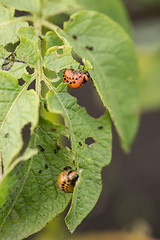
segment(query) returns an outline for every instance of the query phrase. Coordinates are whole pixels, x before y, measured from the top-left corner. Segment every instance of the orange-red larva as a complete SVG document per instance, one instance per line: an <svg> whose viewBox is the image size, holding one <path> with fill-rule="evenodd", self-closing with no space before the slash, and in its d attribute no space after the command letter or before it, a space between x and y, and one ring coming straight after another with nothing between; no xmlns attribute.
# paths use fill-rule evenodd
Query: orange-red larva
<svg viewBox="0 0 160 240"><path fill-rule="evenodd" d="M68 193L72 193L74 189L75 184L78 179L79 176L77 172L72 170L68 171L65 171L60 173L58 177L57 183L60 189L65 192Z"/></svg>
<svg viewBox="0 0 160 240"><path fill-rule="evenodd" d="M63 78L64 82L69 83L68 86L71 88L78 88L82 86L83 84L89 80L89 73L87 72L82 71L81 73L79 69L78 72L74 71L71 67L71 69L65 69L64 73L63 74Z"/></svg>

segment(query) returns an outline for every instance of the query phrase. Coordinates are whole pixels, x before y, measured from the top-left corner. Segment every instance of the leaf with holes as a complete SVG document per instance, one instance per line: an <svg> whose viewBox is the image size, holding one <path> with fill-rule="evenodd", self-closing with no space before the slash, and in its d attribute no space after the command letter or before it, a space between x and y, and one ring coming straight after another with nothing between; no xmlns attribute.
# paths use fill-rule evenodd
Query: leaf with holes
<svg viewBox="0 0 160 240"><path fill-rule="evenodd" d="M61 125L54 125L50 122L40 118L39 125L36 134L32 136L32 139L29 146L33 149L37 148L40 151L33 158L27 161L19 163L10 173L6 175L0 185L0 240L18 240L23 239L32 234L38 231L65 209L71 198L71 194L66 194L59 189L57 183L57 178L61 171L62 172L64 167L69 166L73 167L72 155L69 149L58 144L60 136L66 135L65 127Z"/></svg>
<svg viewBox="0 0 160 240"><path fill-rule="evenodd" d="M64 45L64 43L62 39L54 32L49 31L49 32L46 33L45 37L47 41L47 49L48 49L54 46L60 46Z"/></svg>
<svg viewBox="0 0 160 240"><path fill-rule="evenodd" d="M55 73L59 73L62 69L66 68L70 68L71 66L75 69L78 68L78 64L79 65L73 58L71 53L72 51L72 47L68 45L64 45L62 46L56 46L49 48L46 52L44 60L44 67L48 69L57 72Z"/></svg>
<svg viewBox="0 0 160 240"><path fill-rule="evenodd" d="M136 133L139 121L138 113L139 105L139 95L138 72L137 60L134 46L129 37L120 26L104 15L93 11L82 11L71 16L70 20L64 24L64 29L65 33L59 29L58 33L63 37L65 37L75 52L87 59L93 65L93 70L89 71L99 94L104 104L108 109L119 134L123 148L126 152L130 148Z"/></svg>
<svg viewBox="0 0 160 240"><path fill-rule="evenodd" d="M30 39L36 42L38 42L38 38L39 39L37 35L36 34L35 29L33 27L29 26L30 27L21 27L18 32L18 34L20 37L24 37L28 39Z"/></svg>
<svg viewBox="0 0 160 240"><path fill-rule="evenodd" d="M12 66L11 67L8 72L10 72L15 78L20 79L21 78L23 74L27 74L26 68L26 64L19 62L14 62Z"/></svg>
<svg viewBox="0 0 160 240"><path fill-rule="evenodd" d="M58 113L62 114L65 119L65 122L71 137L72 150L74 155L74 158L79 175L79 179L77 183L74 191L73 196L71 207L68 214L66 218L66 223L70 231L73 232L75 229L94 207L99 197L101 190L101 173L102 167L110 163L111 155L111 125L109 116L108 112L104 114L101 118L95 119L87 115L85 109L77 105L75 98L68 94L67 90L67 86L65 84L61 84L58 89L55 89L47 94L47 99L48 107L49 111Z"/></svg>
<svg viewBox="0 0 160 240"><path fill-rule="evenodd" d="M35 43L36 42L23 36L21 38L21 42L19 46L17 47L15 52L16 52L17 59L21 61L25 61L23 62L30 64L28 65L34 66L37 62L40 56L40 51L37 44Z"/></svg>
<svg viewBox="0 0 160 240"><path fill-rule="evenodd" d="M35 91L31 90L27 91L27 87L29 86L30 82L27 83L20 87L16 78L14 78L9 72L0 71L0 102L1 106L0 111L0 151L2 155L3 165L5 173L9 167L13 161L13 160L17 158L19 154L23 147L22 130L24 127L28 125L32 134L35 127L36 127L38 120L38 114L39 100Z"/></svg>
<svg viewBox="0 0 160 240"><path fill-rule="evenodd" d="M9 43L16 43L19 39L18 34L18 30L19 28L24 26L28 26L28 23L23 21L22 20L18 18L14 18L14 10L12 7L11 9L3 7L4 6L0 5L0 44L5 45Z"/></svg>

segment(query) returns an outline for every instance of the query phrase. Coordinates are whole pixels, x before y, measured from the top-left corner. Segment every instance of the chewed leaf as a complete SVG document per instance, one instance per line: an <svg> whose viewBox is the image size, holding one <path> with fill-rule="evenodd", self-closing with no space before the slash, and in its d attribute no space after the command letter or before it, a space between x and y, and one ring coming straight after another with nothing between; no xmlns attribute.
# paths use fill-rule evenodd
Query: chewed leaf
<svg viewBox="0 0 160 240"><path fill-rule="evenodd" d="M71 53L72 51L72 47L68 45L65 45L61 46L57 46L49 48L46 52L44 60L44 67L48 68L48 69L56 72L57 73L61 72L59 71L65 68L70 68L71 66L74 68L78 68L78 64L73 58Z"/></svg>
<svg viewBox="0 0 160 240"><path fill-rule="evenodd" d="M40 51L37 44L35 43L36 42L23 36L21 38L21 42L19 46L16 49L16 51L17 59L25 62L29 64L30 65L35 65L38 60L40 56Z"/></svg>
<svg viewBox="0 0 160 240"><path fill-rule="evenodd" d="M61 30L59 30L59 34L67 39L67 40L72 46L74 51L88 60L93 65L93 70L89 71L99 94L104 104L109 111L120 137L123 148L127 151L130 147L135 136L139 120L138 114L139 102L139 94L138 73L137 60L134 46L129 37L121 27L105 15L92 11L82 11L71 16L70 21L66 22L64 26L64 31L68 34L66 34Z"/></svg>
<svg viewBox="0 0 160 240"><path fill-rule="evenodd" d="M48 109L52 112L56 112L62 114L65 119L66 124L71 138L72 149L74 156L75 163L79 174L79 179L76 185L74 193L70 210L66 218L66 223L70 231L73 232L75 229L88 214L92 209L95 205L97 201L101 191L101 171L103 166L109 164L111 156L111 127L110 120L108 112L98 119L95 119L87 115L85 109L80 107L76 102L76 99L67 93L67 86L61 84L59 88L47 94Z"/></svg>
<svg viewBox="0 0 160 240"><path fill-rule="evenodd" d="M18 62L14 62L13 65L9 70L9 71L15 78L20 79L21 78L23 74L27 74L26 68L26 64Z"/></svg>
<svg viewBox="0 0 160 240"><path fill-rule="evenodd" d="M21 38L22 36L27 38L28 39L34 40L35 42L38 41L38 37L36 36L35 29L33 27L29 26L30 27L21 27L18 32L18 34Z"/></svg>
<svg viewBox="0 0 160 240"><path fill-rule="evenodd" d="M66 194L58 188L57 181L58 176L66 166L73 166L71 153L66 147L60 146L56 151L59 137L62 135L66 135L65 127L61 125L54 125L50 122L40 118L36 134L32 136L32 140L29 147L32 149L38 148L38 154L34 156L29 160L19 163L9 174L8 173L0 184L0 240L21 240L38 231L65 209L71 198L71 194ZM26 154L29 156L33 152L27 150Z"/></svg>
<svg viewBox="0 0 160 240"><path fill-rule="evenodd" d="M18 18L14 18L14 10L13 8L9 9L4 7L1 5L0 6L0 40L0 44L5 45L9 43L14 43L18 41L19 39L18 34L18 30L19 28L24 26L28 26L28 23L23 21Z"/></svg>
<svg viewBox="0 0 160 240"><path fill-rule="evenodd" d="M60 46L64 45L64 43L62 39L54 32L50 32L50 31L46 33L45 37L47 40L47 47L48 49L54 46Z"/></svg>
<svg viewBox="0 0 160 240"><path fill-rule="evenodd" d="M0 112L1 110L0 117L0 151L2 155L4 173L10 165L13 160L21 150L23 146L22 133L21 134L22 129L25 125L30 123L30 129L32 133L38 121L38 113L39 101L36 92L32 90L26 91L29 83L25 84L21 87L18 84L17 79L13 77L9 72L0 71L0 106L1 104Z"/></svg>

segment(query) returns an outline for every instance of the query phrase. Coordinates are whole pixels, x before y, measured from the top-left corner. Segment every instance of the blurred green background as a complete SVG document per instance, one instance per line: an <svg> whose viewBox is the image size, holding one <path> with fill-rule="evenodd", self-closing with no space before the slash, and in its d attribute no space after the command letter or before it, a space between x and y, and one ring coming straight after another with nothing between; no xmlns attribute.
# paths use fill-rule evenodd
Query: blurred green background
<svg viewBox="0 0 160 240"><path fill-rule="evenodd" d="M65 213L58 217L47 225L42 231L29 237L28 240L59 240L63 239L84 240L94 239L119 240L147 240L160 237L160 176L159 172L160 166L160 79L160 0L124 0L123 3L126 9L126 11L118 0L100 0L96 1L90 0L77 0L79 4L86 5L88 9L100 11L112 17L115 21L119 20L120 24L124 26L127 32L131 35L136 46L140 67L141 104L140 109L142 116L139 130L130 154L125 155L120 148L118 138L113 125L113 155L111 165L103 169L102 175L103 181L103 191L97 204L93 210L77 229L75 233L71 235L68 231L65 225L64 220ZM85 106L89 114L96 117L100 115L104 109L93 87L88 84L77 91L75 96L74 91L70 90L70 93L78 98L78 102L81 106ZM68 16L63 14L51 19L62 27L63 20L68 20ZM86 98L90 90L90 101ZM131 24L126 20L130 19Z"/></svg>

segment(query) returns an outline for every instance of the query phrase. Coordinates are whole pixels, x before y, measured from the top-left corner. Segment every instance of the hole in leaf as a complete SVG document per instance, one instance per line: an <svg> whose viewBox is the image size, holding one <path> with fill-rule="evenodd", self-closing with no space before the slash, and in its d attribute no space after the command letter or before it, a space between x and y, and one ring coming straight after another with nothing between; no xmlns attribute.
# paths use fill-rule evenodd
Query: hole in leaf
<svg viewBox="0 0 160 240"><path fill-rule="evenodd" d="M73 59L82 65L84 65L82 59L77 53L72 50L71 54L72 54Z"/></svg>
<svg viewBox="0 0 160 240"><path fill-rule="evenodd" d="M26 68L27 71L31 76L34 72L34 68L30 68L28 65Z"/></svg>
<svg viewBox="0 0 160 240"><path fill-rule="evenodd" d="M12 43L8 43L4 48L9 52L14 52L16 48L20 43L20 41L19 41L14 44Z"/></svg>
<svg viewBox="0 0 160 240"><path fill-rule="evenodd" d="M63 54L63 50L64 49L60 48L57 50L57 54L61 54L59 55Z"/></svg>
<svg viewBox="0 0 160 240"><path fill-rule="evenodd" d="M23 155L23 154L28 146L30 139L31 133L30 129L31 127L31 123L26 124L23 128L22 127L21 134L23 142L23 145L20 151L14 158L10 164L11 165L14 160L18 158L22 155Z"/></svg>
<svg viewBox="0 0 160 240"><path fill-rule="evenodd" d="M35 80L28 86L27 90L34 89L35 89Z"/></svg>
<svg viewBox="0 0 160 240"><path fill-rule="evenodd" d="M79 144L82 148L82 143L80 142L79 143Z"/></svg>
<svg viewBox="0 0 160 240"><path fill-rule="evenodd" d="M39 170L39 173L42 173L42 170Z"/></svg>
<svg viewBox="0 0 160 240"><path fill-rule="evenodd" d="M26 82L21 78L19 80L18 78L18 83L20 86L24 86L22 85Z"/></svg>
<svg viewBox="0 0 160 240"><path fill-rule="evenodd" d="M71 148L71 142L69 138L63 135L62 134L59 138L58 142L61 146L68 147L70 150Z"/></svg>
<svg viewBox="0 0 160 240"><path fill-rule="evenodd" d="M26 149L29 143L31 134L30 127L31 129L31 123L26 124L22 129L21 132L23 142L23 146L19 154L20 155L22 155Z"/></svg>
<svg viewBox="0 0 160 240"><path fill-rule="evenodd" d="M94 85L90 77L88 81L88 82L84 84L81 88L73 89L72 89L68 87L68 93L77 98L77 102L80 106L85 107L87 112L91 117L98 118L102 116L106 111L106 109L103 104L102 100L101 100L99 95L97 91L94 87Z"/></svg>
<svg viewBox="0 0 160 240"><path fill-rule="evenodd" d="M32 15L30 13L26 11L22 11L16 10L15 13L15 15L13 16L18 17L23 16Z"/></svg>
<svg viewBox="0 0 160 240"><path fill-rule="evenodd" d="M95 144L95 140L91 137L89 137L85 139L85 144L89 146L93 144L94 142Z"/></svg>
<svg viewBox="0 0 160 240"><path fill-rule="evenodd" d="M58 26L63 29L63 26L64 22L69 20L69 15L65 13L59 13L61 14L54 15L50 17L49 18L48 20ZM43 34L45 34L47 30L51 30L50 29L46 29L46 28L47 27L43 28Z"/></svg>

